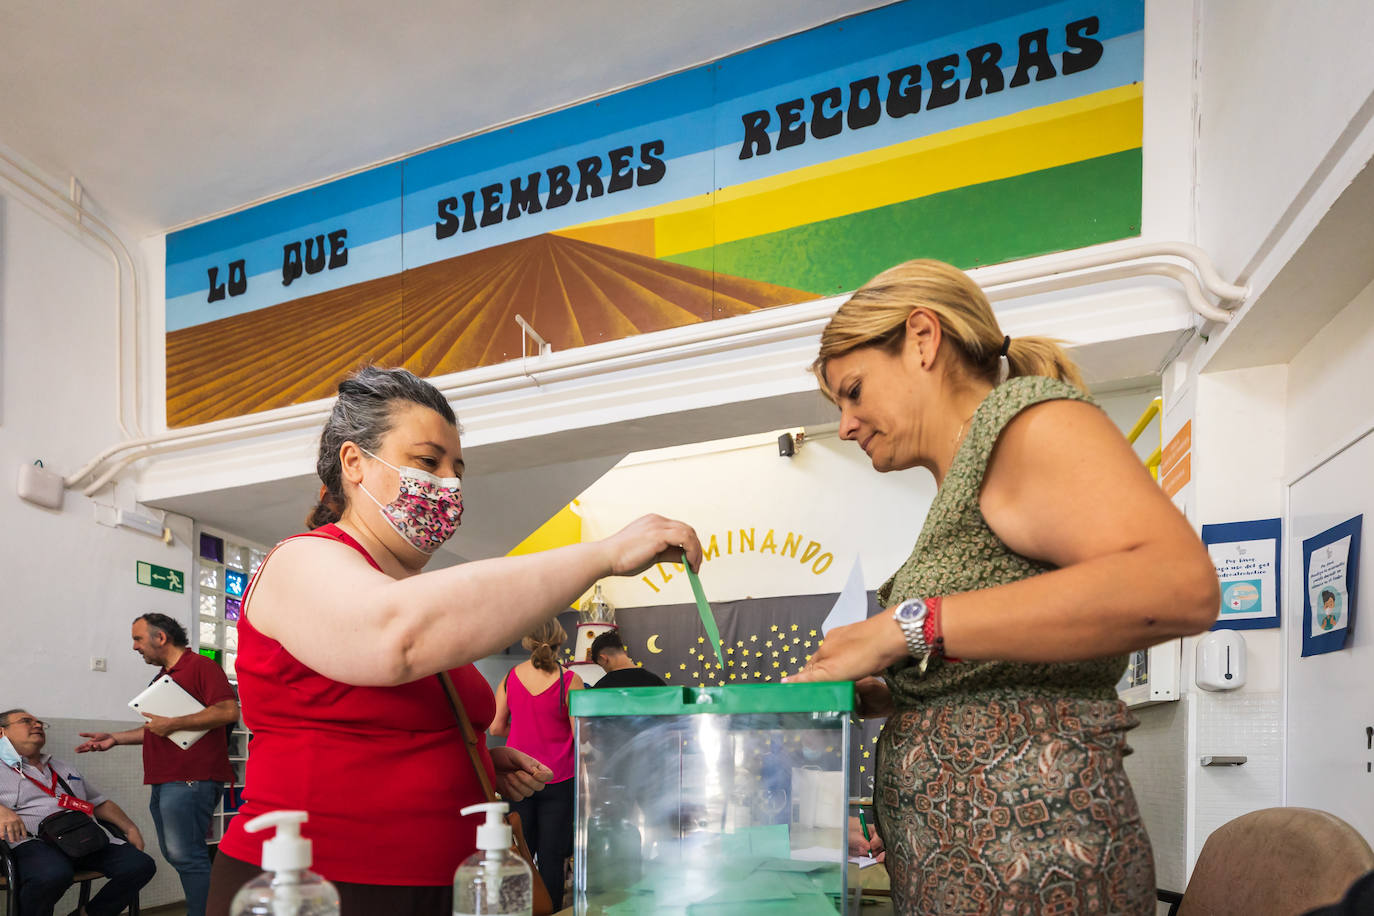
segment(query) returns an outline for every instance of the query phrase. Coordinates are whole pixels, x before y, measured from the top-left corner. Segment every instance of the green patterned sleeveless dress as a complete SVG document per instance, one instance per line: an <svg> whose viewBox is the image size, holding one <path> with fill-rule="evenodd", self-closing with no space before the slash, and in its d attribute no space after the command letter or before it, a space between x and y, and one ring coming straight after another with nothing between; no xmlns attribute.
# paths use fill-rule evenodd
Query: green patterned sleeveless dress
<svg viewBox="0 0 1374 916"><path fill-rule="evenodd" d="M901 663L885 672L896 708L879 737L874 797L898 914L936 914L1149 916L1155 912L1153 855L1122 761L1126 731L1138 724L1114 692L1127 660L1121 656L1080 663L1048 664L932 661L923 677L912 664ZM932 506L910 558L878 591L884 607L912 597L945 596L1014 582L1054 568L1012 552L988 527L977 504L987 462L1000 431L1023 409L1053 399L1090 400L1070 385L1044 377L1019 377L1000 385L980 404Z"/></svg>

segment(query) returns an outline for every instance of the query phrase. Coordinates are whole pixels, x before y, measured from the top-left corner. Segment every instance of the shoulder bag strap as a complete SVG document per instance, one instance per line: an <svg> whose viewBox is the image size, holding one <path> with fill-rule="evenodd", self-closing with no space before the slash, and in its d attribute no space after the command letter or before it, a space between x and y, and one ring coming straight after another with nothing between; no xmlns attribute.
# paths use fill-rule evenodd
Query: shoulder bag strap
<svg viewBox="0 0 1374 916"><path fill-rule="evenodd" d="M459 695L448 671L438 673L446 697L460 725L465 743L486 798L489 802L499 800L490 779L481 763L477 748L480 737L472 725L466 713ZM553 912L551 897L538 871L534 868L532 855L525 839L518 814L512 811L507 816L507 823L511 826L513 842L516 850L530 868L532 878L533 916L550 916Z"/></svg>
<svg viewBox="0 0 1374 916"><path fill-rule="evenodd" d="M449 673L445 671L438 674L446 697L462 730L464 742L488 802L498 800L494 787L488 774L481 762L477 747L480 737L472 725L464 709L463 704Z"/></svg>
<svg viewBox="0 0 1374 916"><path fill-rule="evenodd" d="M68 796L72 796L74 798L81 798L81 796L77 796L73 791L57 769L55 762L52 765L52 771L57 780L61 785Z"/></svg>

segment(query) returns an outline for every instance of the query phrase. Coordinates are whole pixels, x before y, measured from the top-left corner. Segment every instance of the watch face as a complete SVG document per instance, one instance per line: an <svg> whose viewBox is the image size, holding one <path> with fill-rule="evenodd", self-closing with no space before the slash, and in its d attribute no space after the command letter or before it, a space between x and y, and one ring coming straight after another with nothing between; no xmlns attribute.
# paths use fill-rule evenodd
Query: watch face
<svg viewBox="0 0 1374 916"><path fill-rule="evenodd" d="M920 599L911 599L900 604L895 610L894 615L897 619L905 621L914 621L922 617L926 611L926 606L924 600Z"/></svg>

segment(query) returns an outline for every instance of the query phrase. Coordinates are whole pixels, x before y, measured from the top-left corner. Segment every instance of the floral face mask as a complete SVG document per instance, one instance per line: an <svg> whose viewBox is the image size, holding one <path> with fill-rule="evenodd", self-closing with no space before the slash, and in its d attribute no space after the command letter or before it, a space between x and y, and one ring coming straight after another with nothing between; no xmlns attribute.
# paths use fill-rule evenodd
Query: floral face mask
<svg viewBox="0 0 1374 916"><path fill-rule="evenodd" d="M400 477L400 489L396 498L391 503L384 505L362 486L363 491L377 506L388 523L416 550L427 555L431 554L450 538L459 526L463 509L460 477L441 478L422 469L394 466L363 448L364 453L396 471Z"/></svg>

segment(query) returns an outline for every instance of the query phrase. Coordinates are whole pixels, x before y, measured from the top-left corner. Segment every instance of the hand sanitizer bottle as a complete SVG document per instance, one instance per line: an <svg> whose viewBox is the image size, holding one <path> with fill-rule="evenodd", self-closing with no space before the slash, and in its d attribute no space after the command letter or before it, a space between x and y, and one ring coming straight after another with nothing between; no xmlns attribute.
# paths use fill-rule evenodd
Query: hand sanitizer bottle
<svg viewBox="0 0 1374 916"><path fill-rule="evenodd" d="M244 826L251 833L271 827L277 828L276 836L264 842L262 849L262 867L265 873L244 885L235 896L230 907L230 916L340 916L340 904L336 889L324 878L308 869L312 862L311 842L300 835L300 825L309 817L305 811L276 811L256 817Z"/></svg>
<svg viewBox="0 0 1374 916"><path fill-rule="evenodd" d="M530 869L523 858L511 851L512 831L503 818L509 806L504 801L470 805L460 811L464 815L485 810L487 821L477 829L477 846L479 851L465 860L454 874L454 916L485 916L489 914L514 914L528 916L532 913L532 877Z"/></svg>

